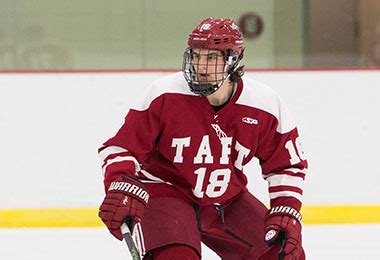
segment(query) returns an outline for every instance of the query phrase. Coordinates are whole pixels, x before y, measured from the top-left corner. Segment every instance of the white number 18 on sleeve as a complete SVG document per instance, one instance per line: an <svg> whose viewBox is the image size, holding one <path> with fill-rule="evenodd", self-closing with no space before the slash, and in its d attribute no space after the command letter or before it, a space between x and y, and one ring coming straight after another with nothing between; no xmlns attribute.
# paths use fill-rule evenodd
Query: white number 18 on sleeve
<svg viewBox="0 0 380 260"><path fill-rule="evenodd" d="M302 161L300 160L305 160L306 158L303 150L301 144L300 139L298 136L293 144L293 142L294 141L290 140L285 143L285 147L288 151L290 155L290 163L293 165L298 163Z"/></svg>

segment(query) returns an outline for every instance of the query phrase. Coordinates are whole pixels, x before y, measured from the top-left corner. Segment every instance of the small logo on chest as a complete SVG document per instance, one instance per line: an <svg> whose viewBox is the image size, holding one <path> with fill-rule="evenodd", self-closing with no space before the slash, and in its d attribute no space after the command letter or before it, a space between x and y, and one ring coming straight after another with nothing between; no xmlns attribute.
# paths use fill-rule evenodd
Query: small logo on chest
<svg viewBox="0 0 380 260"><path fill-rule="evenodd" d="M258 124L258 120L256 119L255 119L248 117L243 117L242 120L244 123L251 124L251 125L253 124L257 125Z"/></svg>

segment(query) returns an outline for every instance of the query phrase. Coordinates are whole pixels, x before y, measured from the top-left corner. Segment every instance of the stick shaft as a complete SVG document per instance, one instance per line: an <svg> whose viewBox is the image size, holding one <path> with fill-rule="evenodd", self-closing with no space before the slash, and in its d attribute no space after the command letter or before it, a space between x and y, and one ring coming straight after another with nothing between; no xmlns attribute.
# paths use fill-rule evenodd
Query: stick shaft
<svg viewBox="0 0 380 260"><path fill-rule="evenodd" d="M125 223L124 222L121 226L121 231L130 252L133 260L141 260L139 253L135 244L132 237L131 232L127 224Z"/></svg>

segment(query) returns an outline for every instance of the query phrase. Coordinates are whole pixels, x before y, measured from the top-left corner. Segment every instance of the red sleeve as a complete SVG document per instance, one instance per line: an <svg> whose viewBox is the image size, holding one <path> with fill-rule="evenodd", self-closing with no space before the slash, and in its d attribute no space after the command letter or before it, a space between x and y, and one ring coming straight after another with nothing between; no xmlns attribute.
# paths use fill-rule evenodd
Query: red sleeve
<svg viewBox="0 0 380 260"><path fill-rule="evenodd" d="M147 108L141 110L133 109L130 110L125 118L125 122L116 134L116 135L105 142L99 150L99 155L102 162L102 168L104 176L104 183L106 190L112 181L121 175L126 174L138 177L138 173L141 169L141 164L147 157L154 147L155 142L160 130L159 114L161 110L161 105L163 101L162 96L152 101Z"/></svg>
<svg viewBox="0 0 380 260"><path fill-rule="evenodd" d="M285 124L272 116L272 122L267 128L258 148L258 156L262 169L264 179L267 180L269 187L269 193L271 208L280 205L285 205L293 207L299 211L301 207L304 181L308 165L300 143L300 139L297 128L294 126L291 130L285 129L280 124ZM289 118L289 114L287 116L283 118Z"/></svg>

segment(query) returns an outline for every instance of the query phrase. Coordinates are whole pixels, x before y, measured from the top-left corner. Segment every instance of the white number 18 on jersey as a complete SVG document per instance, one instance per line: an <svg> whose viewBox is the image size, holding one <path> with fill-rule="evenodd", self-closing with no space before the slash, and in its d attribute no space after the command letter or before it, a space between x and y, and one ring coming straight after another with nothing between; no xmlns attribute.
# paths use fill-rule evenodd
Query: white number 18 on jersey
<svg viewBox="0 0 380 260"><path fill-rule="evenodd" d="M211 172L209 180L205 191L202 190L206 172L206 167L202 167L197 169L194 173L197 175L197 179L196 184L193 190L192 190L194 195L199 198L203 197L205 192L208 197L213 198L219 197L225 193L229 184L231 175L231 169L217 169Z"/></svg>

